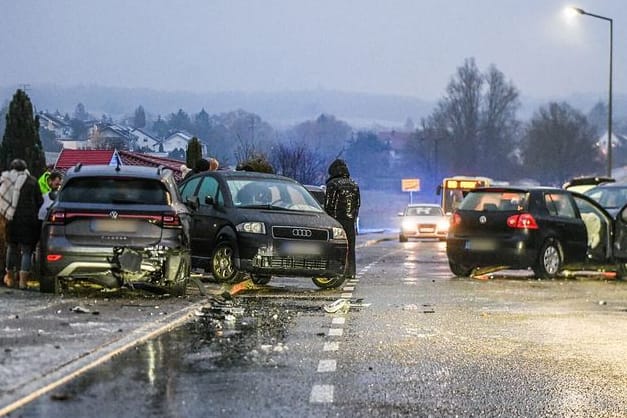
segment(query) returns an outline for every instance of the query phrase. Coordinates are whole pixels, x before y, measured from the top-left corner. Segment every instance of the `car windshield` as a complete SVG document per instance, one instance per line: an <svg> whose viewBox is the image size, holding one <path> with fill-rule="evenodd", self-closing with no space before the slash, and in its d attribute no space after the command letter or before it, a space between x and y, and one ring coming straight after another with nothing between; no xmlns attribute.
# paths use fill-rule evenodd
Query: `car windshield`
<svg viewBox="0 0 627 418"><path fill-rule="evenodd" d="M464 198L459 207L460 210L489 211L522 211L525 205L526 193L522 192L500 191L495 191L485 192L481 191L479 192L471 192Z"/></svg>
<svg viewBox="0 0 627 418"><path fill-rule="evenodd" d="M170 203L170 197L164 186L160 181L148 179L132 178L82 177L69 180L59 193L58 198L60 202L90 203L107 204L136 204L161 205Z"/></svg>
<svg viewBox="0 0 627 418"><path fill-rule="evenodd" d="M443 212L440 207L430 206L413 206L407 208L406 211L405 216L443 216Z"/></svg>
<svg viewBox="0 0 627 418"><path fill-rule="evenodd" d="M279 179L269 178L257 179L239 178L237 179L228 179L227 183L230 193L233 198L233 205L238 207L253 208L263 208L284 210L319 212L324 212L319 204L303 186L299 184Z"/></svg>
<svg viewBox="0 0 627 418"><path fill-rule="evenodd" d="M589 190L583 193L596 201L602 206L606 208L619 208L627 203L627 186L625 187L597 187Z"/></svg>

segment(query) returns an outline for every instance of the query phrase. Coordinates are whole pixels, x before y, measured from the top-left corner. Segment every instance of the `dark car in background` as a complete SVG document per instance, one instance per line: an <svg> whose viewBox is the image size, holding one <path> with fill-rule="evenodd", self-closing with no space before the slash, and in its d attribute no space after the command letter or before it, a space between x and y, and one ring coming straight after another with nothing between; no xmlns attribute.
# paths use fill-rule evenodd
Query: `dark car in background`
<svg viewBox="0 0 627 418"><path fill-rule="evenodd" d="M41 292L59 292L63 286L71 282L87 281L109 288L131 287L179 295L185 294L191 268L190 247L191 214L187 206L181 201L172 171L164 168L95 165L83 166L79 164L68 171L55 201L48 211L48 216L43 223L39 259L39 278Z"/></svg>
<svg viewBox="0 0 627 418"><path fill-rule="evenodd" d="M611 215L615 216L618 212L627 202L627 184L622 183L608 182L596 186L586 190L584 194L597 202L607 210Z"/></svg>
<svg viewBox="0 0 627 418"><path fill-rule="evenodd" d="M470 191L453 214L447 240L447 254L451 271L458 276L469 276L475 269L487 267L517 269L532 269L538 278L553 278L566 269L603 268L613 269L623 276L627 250L627 215L624 209L620 211L616 220L590 197L562 189L537 187L523 188L483 188Z"/></svg>
<svg viewBox="0 0 627 418"><path fill-rule="evenodd" d="M182 197L194 205L192 235L192 267L209 270L217 281L231 281L241 273L251 275L254 282L260 284L268 283L272 276L299 276L310 277L319 288L332 288L340 286L344 280L344 270L347 248L346 235L340 224L326 213L318 202L304 186L292 179L278 175L243 171L225 171L220 170L201 173L187 178L179 185Z"/></svg>

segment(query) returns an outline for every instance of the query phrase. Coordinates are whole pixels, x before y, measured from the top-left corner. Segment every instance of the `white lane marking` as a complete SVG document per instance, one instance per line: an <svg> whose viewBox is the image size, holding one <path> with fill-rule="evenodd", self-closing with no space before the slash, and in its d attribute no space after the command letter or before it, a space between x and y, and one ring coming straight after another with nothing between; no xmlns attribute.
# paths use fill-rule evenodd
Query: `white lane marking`
<svg viewBox="0 0 627 418"><path fill-rule="evenodd" d="M333 401L334 389L334 385L314 385L311 392L310 399L310 403L332 403Z"/></svg>
<svg viewBox="0 0 627 418"><path fill-rule="evenodd" d="M342 336L343 334L343 329L339 328L330 328L329 331L328 335L331 336Z"/></svg>
<svg viewBox="0 0 627 418"><path fill-rule="evenodd" d="M335 351L339 350L339 342L326 342L323 347L323 351Z"/></svg>
<svg viewBox="0 0 627 418"><path fill-rule="evenodd" d="M332 320L332 324L339 325L345 324L345 317L334 317Z"/></svg>
<svg viewBox="0 0 627 418"><path fill-rule="evenodd" d="M166 332L172 331L194 318L195 312L205 306L207 302L198 302L171 314L155 322L145 324L117 341L108 342L89 353L84 357L72 361L41 379L32 382L22 387L20 392L28 394L5 406L0 406L0 418L39 397L68 382L86 372L109 360L114 356Z"/></svg>
<svg viewBox="0 0 627 418"><path fill-rule="evenodd" d="M325 360L320 360L318 365L317 372L321 373L332 372L336 371L337 365L337 364L336 360L332 359L327 359Z"/></svg>
<svg viewBox="0 0 627 418"><path fill-rule="evenodd" d="M348 292L349 293L342 293L340 296L341 298L348 299L352 298L352 293Z"/></svg>

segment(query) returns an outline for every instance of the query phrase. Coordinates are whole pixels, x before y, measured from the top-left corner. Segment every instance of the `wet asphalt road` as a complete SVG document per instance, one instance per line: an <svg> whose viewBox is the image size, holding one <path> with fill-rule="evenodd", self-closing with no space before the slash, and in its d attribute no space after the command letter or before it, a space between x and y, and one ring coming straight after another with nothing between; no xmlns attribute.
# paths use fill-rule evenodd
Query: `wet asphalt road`
<svg viewBox="0 0 627 418"><path fill-rule="evenodd" d="M182 301L163 299L88 299L90 310L100 310L80 315L68 310L80 299L70 299L62 310L74 328L84 329L86 337L96 339L132 328L128 321L153 323L155 318L165 318L185 304L194 306L180 327L148 339L9 414L22 417L113 416L197 417L304 416L389 416L626 417L627 409L627 283L588 278L541 281L520 273L494 274L490 280L454 279L447 266L443 243L432 241L400 243L392 240L361 248L358 253L358 280L334 291L320 291L307 279L274 279L268 286L245 291L233 299L216 298L209 302L199 294ZM343 296L353 302L347 312L326 313L322 308ZM20 363L16 348L4 353L3 368ZM70 349L46 334L31 339L47 337L62 352ZM36 342L26 346L34 357ZM106 322L109 317L117 318L113 325Z"/></svg>

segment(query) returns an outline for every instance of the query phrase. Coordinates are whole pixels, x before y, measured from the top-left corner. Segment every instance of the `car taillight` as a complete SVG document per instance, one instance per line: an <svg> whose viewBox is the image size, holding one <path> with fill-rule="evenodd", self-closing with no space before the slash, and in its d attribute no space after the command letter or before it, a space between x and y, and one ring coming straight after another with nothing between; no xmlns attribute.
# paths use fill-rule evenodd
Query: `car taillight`
<svg viewBox="0 0 627 418"><path fill-rule="evenodd" d="M180 218L175 214L163 214L162 219L162 221L163 227L168 228L180 228L181 226Z"/></svg>
<svg viewBox="0 0 627 418"><path fill-rule="evenodd" d="M455 227L460 225L462 220L460 215L458 213L454 213L452 217L450 225L451 227Z"/></svg>
<svg viewBox="0 0 627 418"><path fill-rule="evenodd" d="M65 223L66 215L65 211L63 210L51 210L48 216L48 219L49 223L54 224L59 224L61 225Z"/></svg>
<svg viewBox="0 0 627 418"><path fill-rule="evenodd" d="M538 229L538 226L534 218L531 214L527 213L513 215L507 218L507 224L510 228L521 229Z"/></svg>
<svg viewBox="0 0 627 418"><path fill-rule="evenodd" d="M49 254L46 256L46 260L49 262L55 262L60 260L64 257L60 254Z"/></svg>

